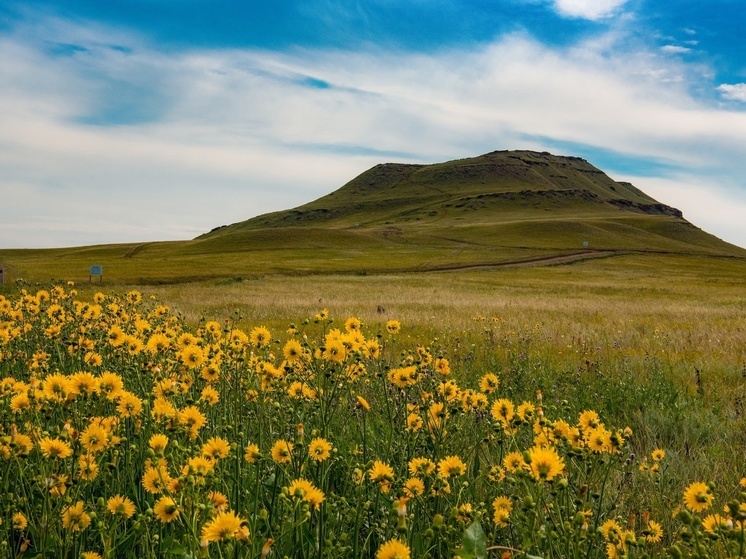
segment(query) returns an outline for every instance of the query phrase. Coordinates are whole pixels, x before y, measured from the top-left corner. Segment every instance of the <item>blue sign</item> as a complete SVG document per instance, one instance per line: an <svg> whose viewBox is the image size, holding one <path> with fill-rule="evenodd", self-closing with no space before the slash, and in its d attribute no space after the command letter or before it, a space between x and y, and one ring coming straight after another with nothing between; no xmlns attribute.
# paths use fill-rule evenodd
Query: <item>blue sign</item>
<svg viewBox="0 0 746 559"><path fill-rule="evenodd" d="M103 275L102 266L100 265L92 265L90 268L90 275L93 276L101 276Z"/></svg>

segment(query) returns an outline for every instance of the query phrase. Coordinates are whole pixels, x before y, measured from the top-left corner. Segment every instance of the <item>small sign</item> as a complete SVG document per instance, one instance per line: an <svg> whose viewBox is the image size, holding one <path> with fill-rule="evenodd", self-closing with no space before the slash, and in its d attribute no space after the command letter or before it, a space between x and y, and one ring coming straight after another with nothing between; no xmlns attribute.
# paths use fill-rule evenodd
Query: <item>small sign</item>
<svg viewBox="0 0 746 559"><path fill-rule="evenodd" d="M92 265L91 267L90 265L89 278L89 282L92 282L92 278L95 276L99 276L99 283L102 283L103 277L103 267L100 265Z"/></svg>

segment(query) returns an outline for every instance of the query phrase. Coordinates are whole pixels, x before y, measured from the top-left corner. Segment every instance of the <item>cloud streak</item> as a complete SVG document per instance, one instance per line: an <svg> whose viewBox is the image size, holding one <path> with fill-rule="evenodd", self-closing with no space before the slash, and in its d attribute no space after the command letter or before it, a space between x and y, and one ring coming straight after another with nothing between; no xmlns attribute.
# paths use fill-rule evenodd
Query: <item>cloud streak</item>
<svg viewBox="0 0 746 559"><path fill-rule="evenodd" d="M541 149L574 144L621 154L624 161L644 160L670 176L635 176L637 186L664 185L662 202L677 206L675 185L682 180L682 194L702 208L711 188L708 177L718 171L719 201L729 192L739 194L733 177L742 176L746 147L746 112L701 103L688 94L693 69L654 49L619 50L625 38L613 35L563 48L549 48L523 32L505 35L477 49L451 49L432 54L379 50L352 52L328 49L296 49L282 53L253 49L196 49L176 52L160 50L137 35L58 20L47 20L0 39L0 81L4 86L0 92L0 163L1 168L0 247L22 247L191 238L216 226L304 203L335 189L369 167L383 161L435 162L500 149ZM712 231L746 247L744 224L714 223ZM739 100L742 84L717 88L723 97ZM624 2L605 2L607 12L620 9ZM573 5L590 17L589 3ZM45 40L53 32L55 45Z"/></svg>

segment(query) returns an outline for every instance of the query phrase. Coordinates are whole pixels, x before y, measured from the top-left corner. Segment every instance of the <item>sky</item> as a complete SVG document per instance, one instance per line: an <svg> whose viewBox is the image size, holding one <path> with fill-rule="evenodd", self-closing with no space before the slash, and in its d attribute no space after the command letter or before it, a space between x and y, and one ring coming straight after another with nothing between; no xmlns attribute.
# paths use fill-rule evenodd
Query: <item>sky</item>
<svg viewBox="0 0 746 559"><path fill-rule="evenodd" d="M506 149L528 149L583 157L616 180L631 182L661 202L679 208L691 223L725 240L746 248L746 45L742 34L746 21L743 0L273 0L269 1L161 0L0 0L0 248L43 248L192 238L216 227L303 204L331 192L378 162L435 163Z"/></svg>

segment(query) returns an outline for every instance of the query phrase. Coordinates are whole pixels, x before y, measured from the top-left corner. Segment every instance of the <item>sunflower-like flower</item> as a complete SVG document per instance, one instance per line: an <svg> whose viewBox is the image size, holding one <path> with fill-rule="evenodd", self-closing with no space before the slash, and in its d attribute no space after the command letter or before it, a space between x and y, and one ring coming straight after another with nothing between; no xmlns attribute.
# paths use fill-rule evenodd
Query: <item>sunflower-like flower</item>
<svg viewBox="0 0 746 559"><path fill-rule="evenodd" d="M531 459L530 466L530 470L533 477L539 481L550 481L560 474L561 474L565 467L564 461L561 458L554 447L534 447L529 450L529 455Z"/></svg>
<svg viewBox="0 0 746 559"><path fill-rule="evenodd" d="M170 523L178 517L180 512L175 502L171 497L163 496L156 503L153 508L155 516L163 523Z"/></svg>
<svg viewBox="0 0 746 559"><path fill-rule="evenodd" d="M714 500L714 496L709 486L702 482L693 482L684 490L683 499L684 505L693 512L698 513L703 511L709 508Z"/></svg>
<svg viewBox="0 0 746 559"><path fill-rule="evenodd" d="M91 517L85 510L85 506L83 501L77 501L75 505L68 506L62 510L62 523L63 527L74 532L85 530L91 524Z"/></svg>
<svg viewBox="0 0 746 559"><path fill-rule="evenodd" d="M299 478L292 481L288 489L290 496L296 498L300 499L306 502L315 509L318 510L325 497L324 493L319 489L314 486L311 482L302 478Z"/></svg>
<svg viewBox="0 0 746 559"><path fill-rule="evenodd" d="M80 441L83 447L87 452L95 454L107 448L109 441L109 435L106 429L99 423L90 423L84 430L80 436Z"/></svg>
<svg viewBox="0 0 746 559"><path fill-rule="evenodd" d="M439 476L446 479L452 477L463 475L466 473L466 466L459 456L449 456L439 461L438 466L438 472Z"/></svg>
<svg viewBox="0 0 746 559"><path fill-rule="evenodd" d="M244 457L246 461L253 464L257 462L261 455L259 448L257 444L251 444L246 447Z"/></svg>
<svg viewBox="0 0 746 559"><path fill-rule="evenodd" d="M486 373L481 377L480 382L480 390L486 394L490 394L494 392L499 386L499 378L493 373Z"/></svg>
<svg viewBox="0 0 746 559"><path fill-rule="evenodd" d="M288 464L292 459L293 444L285 440L280 439L274 443L271 452L272 459L279 464Z"/></svg>
<svg viewBox="0 0 746 559"><path fill-rule="evenodd" d="M39 441L39 447L43 455L48 458L58 458L63 459L72 455L72 449L68 443L58 438L45 437Z"/></svg>
<svg viewBox="0 0 746 559"><path fill-rule="evenodd" d="M271 338L271 334L266 327L260 326L252 329L249 336L251 343L257 347L261 348L265 347L270 344Z"/></svg>
<svg viewBox="0 0 746 559"><path fill-rule="evenodd" d="M513 509L513 504L510 498L505 496L499 496L494 499L492 504L494 512L493 515L493 520L498 527L506 527L508 524L508 519Z"/></svg>
<svg viewBox="0 0 746 559"><path fill-rule="evenodd" d="M660 524L653 520L649 520L646 529L642 532L645 536L646 541L650 543L656 543L660 542L663 536L663 530Z"/></svg>
<svg viewBox="0 0 746 559"><path fill-rule="evenodd" d="M109 498L107 502L107 509L113 516L121 516L127 519L133 516L136 511L135 505L127 496L116 495Z"/></svg>
<svg viewBox="0 0 746 559"><path fill-rule="evenodd" d="M202 540L208 542L215 542L232 539L236 538L242 526L247 522L237 515L232 511L226 511L224 512L219 512L207 523L203 526L202 533Z"/></svg>
<svg viewBox="0 0 746 559"><path fill-rule="evenodd" d="M202 446L202 455L210 458L214 460L226 458L230 452L230 443L225 439L218 437L212 437Z"/></svg>
<svg viewBox="0 0 746 559"><path fill-rule="evenodd" d="M373 482L378 483L380 488L383 493L388 493L391 483L394 479L394 471L391 466L379 460L376 460L373 465L368 471L369 479Z"/></svg>
<svg viewBox="0 0 746 559"><path fill-rule="evenodd" d="M392 539L381 545L376 554L376 559L410 559L410 549L407 544L398 539Z"/></svg>
<svg viewBox="0 0 746 559"><path fill-rule="evenodd" d="M323 438L319 437L314 439L313 439L309 445L309 455L315 462L321 462L329 458L333 445Z"/></svg>

